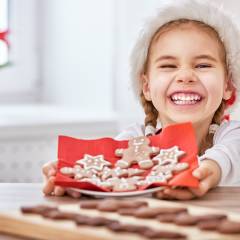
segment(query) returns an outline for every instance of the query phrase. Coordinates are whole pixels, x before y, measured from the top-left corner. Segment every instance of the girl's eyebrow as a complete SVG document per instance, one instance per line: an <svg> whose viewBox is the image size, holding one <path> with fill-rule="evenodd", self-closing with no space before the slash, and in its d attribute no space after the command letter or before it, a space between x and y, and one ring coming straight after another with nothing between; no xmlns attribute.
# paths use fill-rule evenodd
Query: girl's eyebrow
<svg viewBox="0 0 240 240"><path fill-rule="evenodd" d="M201 59L205 59L210 60L216 62L217 62L216 58L212 57L211 55L206 54L202 55L199 55L194 58L198 60Z"/></svg>
<svg viewBox="0 0 240 240"><path fill-rule="evenodd" d="M154 61L157 62L163 60L176 60L177 58L173 56L169 55L164 55L159 57Z"/></svg>
<svg viewBox="0 0 240 240"><path fill-rule="evenodd" d="M215 58L210 55L206 54L202 54L202 55L195 56L194 59L198 60L201 59L199 60L204 59L210 60L216 62L217 62L216 58ZM175 60L178 58L170 55L164 55L159 57L155 60L155 63L162 60Z"/></svg>

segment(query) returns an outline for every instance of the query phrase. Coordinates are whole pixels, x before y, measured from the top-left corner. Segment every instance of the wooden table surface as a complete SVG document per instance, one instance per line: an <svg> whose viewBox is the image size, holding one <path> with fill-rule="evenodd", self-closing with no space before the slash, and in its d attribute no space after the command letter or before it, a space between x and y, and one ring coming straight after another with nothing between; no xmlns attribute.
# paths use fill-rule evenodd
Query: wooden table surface
<svg viewBox="0 0 240 240"><path fill-rule="evenodd" d="M16 210L21 206L41 204L52 202L55 202L59 204L70 203L75 203L79 202L79 199L73 199L69 197L45 197L42 193L41 189L43 184L36 184L28 183L30 184L16 183L0 183L0 211L5 210ZM209 207L214 208L236 212L240 213L240 187L219 187L209 192L207 195L206 195L200 199L196 199L189 201L181 201L181 202L190 204L192 205ZM0 240L19 240L24 238L22 238L4 235L0 233Z"/></svg>

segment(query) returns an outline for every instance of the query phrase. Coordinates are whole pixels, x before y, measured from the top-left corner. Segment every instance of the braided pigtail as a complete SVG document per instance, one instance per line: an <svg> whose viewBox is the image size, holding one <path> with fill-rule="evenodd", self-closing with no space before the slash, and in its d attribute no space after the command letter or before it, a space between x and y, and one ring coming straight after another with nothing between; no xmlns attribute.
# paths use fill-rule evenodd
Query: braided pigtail
<svg viewBox="0 0 240 240"><path fill-rule="evenodd" d="M210 126L210 127L213 126L213 127L218 125L218 127L221 123L223 119L225 108L226 110L226 102L223 100L220 105L216 112L215 113L213 118L212 123ZM201 145L200 154L201 155L205 153L205 151L213 146L213 138L215 133L214 129L209 129L209 131L206 137L203 141Z"/></svg>
<svg viewBox="0 0 240 240"><path fill-rule="evenodd" d="M158 113L158 112L154 106L153 105L151 101L147 101L143 93L141 93L140 98L141 98L141 102L146 116L145 117L145 136L152 135L155 133L155 129L157 125Z"/></svg>

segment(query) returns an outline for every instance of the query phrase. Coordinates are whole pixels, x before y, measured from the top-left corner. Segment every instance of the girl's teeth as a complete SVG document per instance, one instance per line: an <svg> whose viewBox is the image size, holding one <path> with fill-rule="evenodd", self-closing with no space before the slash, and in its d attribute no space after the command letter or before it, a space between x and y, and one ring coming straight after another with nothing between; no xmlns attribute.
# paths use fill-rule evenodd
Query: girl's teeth
<svg viewBox="0 0 240 240"><path fill-rule="evenodd" d="M182 105L187 104L194 104L201 100L201 96L197 94L188 94L180 93L176 93L171 96L172 101L176 104Z"/></svg>
<svg viewBox="0 0 240 240"><path fill-rule="evenodd" d="M185 101L178 100L174 101L175 104L182 105L186 105L195 104L198 102L194 100L192 101L193 100L187 101Z"/></svg>

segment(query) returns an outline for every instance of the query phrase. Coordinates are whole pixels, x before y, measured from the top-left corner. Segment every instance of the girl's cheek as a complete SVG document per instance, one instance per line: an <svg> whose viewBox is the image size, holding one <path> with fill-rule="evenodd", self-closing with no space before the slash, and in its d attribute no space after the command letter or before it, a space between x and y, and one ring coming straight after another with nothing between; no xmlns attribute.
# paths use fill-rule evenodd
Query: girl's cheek
<svg viewBox="0 0 240 240"><path fill-rule="evenodd" d="M224 78L221 76L207 76L199 78L201 79L202 84L208 88L217 90L219 88L223 88L224 84Z"/></svg>

